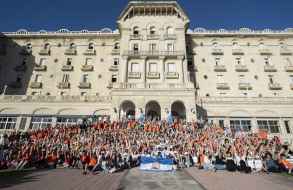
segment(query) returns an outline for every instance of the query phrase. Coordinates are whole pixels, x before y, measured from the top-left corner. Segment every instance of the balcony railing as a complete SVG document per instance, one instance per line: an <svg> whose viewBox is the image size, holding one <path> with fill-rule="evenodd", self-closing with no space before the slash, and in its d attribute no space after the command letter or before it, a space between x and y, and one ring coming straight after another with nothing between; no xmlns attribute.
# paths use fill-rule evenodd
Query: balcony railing
<svg viewBox="0 0 293 190"><path fill-rule="evenodd" d="M158 72L148 72L147 74L147 78L150 79L159 79L160 77L160 73Z"/></svg>
<svg viewBox="0 0 293 190"><path fill-rule="evenodd" d="M244 55L244 53L242 49L232 49L232 54L235 55Z"/></svg>
<svg viewBox="0 0 293 190"><path fill-rule="evenodd" d="M93 65L82 65L81 70L85 72L88 72L93 71L94 68Z"/></svg>
<svg viewBox="0 0 293 190"><path fill-rule="evenodd" d="M96 50L94 49L87 49L83 54L88 56L95 55L96 55Z"/></svg>
<svg viewBox="0 0 293 190"><path fill-rule="evenodd" d="M252 90L252 87L250 83L239 83L239 90Z"/></svg>
<svg viewBox="0 0 293 190"><path fill-rule="evenodd" d="M42 56L46 55L50 55L51 51L50 53L50 49L41 49L39 53L39 55L44 55Z"/></svg>
<svg viewBox="0 0 293 190"><path fill-rule="evenodd" d="M74 48L70 48L65 50L65 55L76 55L77 54L77 50Z"/></svg>
<svg viewBox="0 0 293 190"><path fill-rule="evenodd" d="M134 35L130 35L130 39L133 40L142 40L142 35L138 34Z"/></svg>
<svg viewBox="0 0 293 190"><path fill-rule="evenodd" d="M57 87L60 89L69 89L70 87L70 83L68 82L60 82Z"/></svg>
<svg viewBox="0 0 293 190"><path fill-rule="evenodd" d="M178 79L179 77L179 73L175 72L166 72L165 74L165 78L168 79Z"/></svg>
<svg viewBox="0 0 293 190"><path fill-rule="evenodd" d="M164 37L165 40L176 40L177 39L177 35L175 34L165 34Z"/></svg>
<svg viewBox="0 0 293 190"><path fill-rule="evenodd" d="M160 39L160 36L155 34L150 34L152 35L147 35L147 39L150 40L156 40Z"/></svg>
<svg viewBox="0 0 293 190"><path fill-rule="evenodd" d="M267 72L277 72L277 68L276 70L275 66L271 65L265 65L264 67L264 71Z"/></svg>
<svg viewBox="0 0 293 190"><path fill-rule="evenodd" d="M293 65L289 65L285 67L285 71L288 72L293 72Z"/></svg>
<svg viewBox="0 0 293 190"><path fill-rule="evenodd" d="M73 66L71 65L63 65L61 70L64 71L73 71Z"/></svg>
<svg viewBox="0 0 293 190"><path fill-rule="evenodd" d="M272 55L272 54L271 50L267 49L260 49L259 51L260 55Z"/></svg>
<svg viewBox="0 0 293 190"><path fill-rule="evenodd" d="M91 87L91 83L87 82L82 82L79 84L79 88L82 89L90 89Z"/></svg>
<svg viewBox="0 0 293 190"><path fill-rule="evenodd" d="M213 49L212 50L212 55L223 55L224 53L222 49L219 49L215 48Z"/></svg>
<svg viewBox="0 0 293 190"><path fill-rule="evenodd" d="M111 101L111 97L107 96L48 96L42 95L34 96L14 95L7 95L3 96L0 96L0 102L13 102L11 103L20 102L109 102Z"/></svg>
<svg viewBox="0 0 293 190"><path fill-rule="evenodd" d="M281 90L282 88L280 84L278 83L269 83L269 89L272 90Z"/></svg>
<svg viewBox="0 0 293 190"><path fill-rule="evenodd" d="M227 83L217 83L217 89L220 90L229 90L230 88L229 84Z"/></svg>
<svg viewBox="0 0 293 190"><path fill-rule="evenodd" d="M293 54L292 51L286 48L281 48L280 51L280 55L289 56L287 55L292 55Z"/></svg>
<svg viewBox="0 0 293 190"><path fill-rule="evenodd" d="M37 71L46 71L47 70L47 66L45 65L35 65L34 70Z"/></svg>
<svg viewBox="0 0 293 190"><path fill-rule="evenodd" d="M118 71L118 65L111 65L109 69L111 71Z"/></svg>
<svg viewBox="0 0 293 190"><path fill-rule="evenodd" d="M184 52L182 51L126 51L125 53L124 51L124 55L133 57L146 56L179 56L184 55Z"/></svg>
<svg viewBox="0 0 293 190"><path fill-rule="evenodd" d="M133 79L140 79L141 77L141 73L139 72L129 72L128 74L128 78Z"/></svg>
<svg viewBox="0 0 293 190"><path fill-rule="evenodd" d="M246 65L236 65L235 68L236 71L239 72L248 72L248 69Z"/></svg>
<svg viewBox="0 0 293 190"><path fill-rule="evenodd" d="M27 66L25 65L20 65L18 66L17 66L13 69L17 72L25 72L27 70Z"/></svg>
<svg viewBox="0 0 293 190"><path fill-rule="evenodd" d="M227 70L225 65L215 65L214 67L214 71L217 72L226 72Z"/></svg>
<svg viewBox="0 0 293 190"><path fill-rule="evenodd" d="M38 89L42 88L42 83L40 82L33 82L30 84L30 88L34 89Z"/></svg>
<svg viewBox="0 0 293 190"><path fill-rule="evenodd" d="M113 49L111 54L114 55L119 55L120 53L120 49Z"/></svg>

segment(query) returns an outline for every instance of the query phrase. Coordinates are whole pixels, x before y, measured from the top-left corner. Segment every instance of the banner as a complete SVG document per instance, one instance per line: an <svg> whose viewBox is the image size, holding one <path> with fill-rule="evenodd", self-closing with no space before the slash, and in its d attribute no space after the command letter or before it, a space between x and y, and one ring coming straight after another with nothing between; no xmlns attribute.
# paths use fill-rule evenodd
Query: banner
<svg viewBox="0 0 293 190"><path fill-rule="evenodd" d="M161 172L167 171L171 171L175 170L176 166L175 167L174 163L172 159L161 158L149 157L141 157L140 168L140 170L149 171L163 171Z"/></svg>

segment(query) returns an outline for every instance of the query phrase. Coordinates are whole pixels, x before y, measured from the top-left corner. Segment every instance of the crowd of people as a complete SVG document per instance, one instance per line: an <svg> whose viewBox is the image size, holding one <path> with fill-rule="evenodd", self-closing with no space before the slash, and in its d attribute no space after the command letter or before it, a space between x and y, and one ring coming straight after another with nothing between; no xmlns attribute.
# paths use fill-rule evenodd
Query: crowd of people
<svg viewBox="0 0 293 190"><path fill-rule="evenodd" d="M15 132L8 135L2 135L0 145L0 170L9 169L22 170L26 168L34 167L39 169L44 168L54 168L58 167L69 168L80 168L84 174L90 173L95 174L101 172L111 173L135 167L139 165L141 156L165 157L173 160L177 168L194 167L201 169L214 171L223 170L227 170L232 172L237 171L248 173L255 172L286 172L291 173L293 168L292 160L293 158L292 145L283 144L277 136L271 139L263 138L259 134L247 133L236 133L228 128L223 128L212 124L201 127L195 123L183 123L177 119L171 124L164 121L150 121L140 122L132 120L127 120L118 122L109 122L101 121L91 125L59 126L45 128L22 133Z"/></svg>

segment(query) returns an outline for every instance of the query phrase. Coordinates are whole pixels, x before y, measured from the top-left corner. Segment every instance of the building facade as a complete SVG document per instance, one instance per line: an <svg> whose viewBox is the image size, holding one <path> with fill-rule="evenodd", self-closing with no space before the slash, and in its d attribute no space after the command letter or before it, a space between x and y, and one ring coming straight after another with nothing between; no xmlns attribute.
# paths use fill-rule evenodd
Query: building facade
<svg viewBox="0 0 293 190"><path fill-rule="evenodd" d="M278 31L267 30L255 31L245 28L234 31L223 30L209 31L202 28L189 29L189 19L177 1L130 1L117 20L118 29L113 31L107 28L100 31L71 31L64 29L53 32L42 30L38 32L19 31L2 33L0 40L0 87L2 94L0 98L0 130L27 130L59 124L73 124L85 117L116 120L124 118L138 118L143 114L150 119L166 119L170 111L173 116L192 121L201 121L207 119L211 122L239 130L252 131L267 130L271 136L280 136L284 141L292 142L293 138L293 33L293 29Z"/></svg>

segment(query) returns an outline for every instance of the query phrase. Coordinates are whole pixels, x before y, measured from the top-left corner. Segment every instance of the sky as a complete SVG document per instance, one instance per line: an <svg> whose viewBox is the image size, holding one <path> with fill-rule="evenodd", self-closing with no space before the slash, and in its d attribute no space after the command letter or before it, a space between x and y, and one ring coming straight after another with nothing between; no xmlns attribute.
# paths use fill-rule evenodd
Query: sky
<svg viewBox="0 0 293 190"><path fill-rule="evenodd" d="M80 30L84 29L93 30L99 30L107 27L112 29L116 29L116 21L123 8L127 5L128 0L2 0L0 7L0 32L18 31L16 30L23 28L29 31L38 31L42 29L49 31L54 31L62 28L66 28L70 30ZM275 30L289 28L293 28L293 0L178 0L179 4L183 7L190 19L190 28L202 27L211 30L223 28L231 30L238 29L242 27L246 27L259 30L269 28Z"/></svg>

